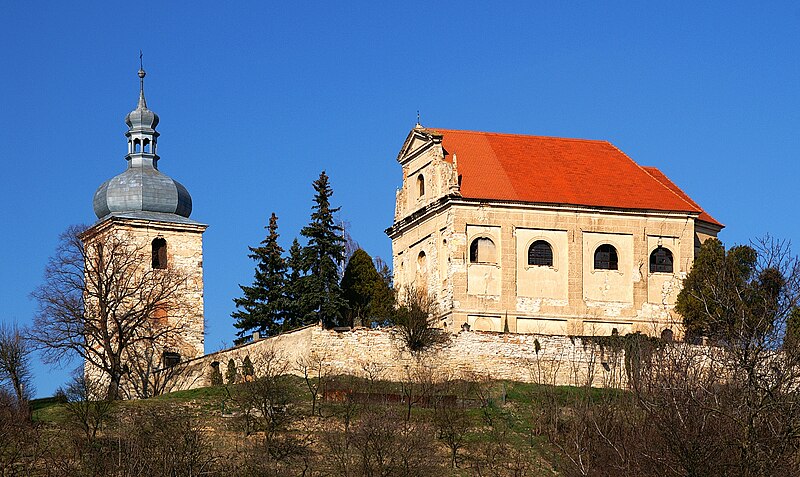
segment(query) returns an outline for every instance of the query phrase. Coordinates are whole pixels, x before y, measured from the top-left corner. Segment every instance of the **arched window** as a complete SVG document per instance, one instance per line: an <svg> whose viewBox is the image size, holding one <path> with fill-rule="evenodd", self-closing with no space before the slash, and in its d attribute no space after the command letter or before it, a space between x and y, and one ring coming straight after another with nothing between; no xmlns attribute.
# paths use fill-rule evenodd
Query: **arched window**
<svg viewBox="0 0 800 477"><path fill-rule="evenodd" d="M417 259L418 271L422 272L426 271L427 265L427 260L426 255L424 251L421 251L419 254Z"/></svg>
<svg viewBox="0 0 800 477"><path fill-rule="evenodd" d="M668 328L666 328L661 332L660 337L661 335L661 340L667 342L672 342L674 339L674 334L672 330Z"/></svg>
<svg viewBox="0 0 800 477"><path fill-rule="evenodd" d="M415 281L415 286L418 287L418 290L423 290L427 294L428 284L427 257L424 251L420 251L417 258L417 267Z"/></svg>
<svg viewBox="0 0 800 477"><path fill-rule="evenodd" d="M167 244L165 239L161 238L157 238L152 241L152 269L167 269Z"/></svg>
<svg viewBox="0 0 800 477"><path fill-rule="evenodd" d="M603 244L597 248L594 254L594 269L601 270L618 270L618 257L616 249L611 244Z"/></svg>
<svg viewBox="0 0 800 477"><path fill-rule="evenodd" d="M486 237L480 237L473 240L470 247L470 263L496 263L497 260L496 255L496 250L494 242L490 239Z"/></svg>
<svg viewBox="0 0 800 477"><path fill-rule="evenodd" d="M425 182L424 177L421 173L417 178L418 196L419 197L423 197L425 194Z"/></svg>
<svg viewBox="0 0 800 477"><path fill-rule="evenodd" d="M146 139L143 140L143 152L148 153L150 152L150 140L146 138Z"/></svg>
<svg viewBox="0 0 800 477"><path fill-rule="evenodd" d="M553 266L553 253L552 248L549 243L543 240L537 240L528 248L528 265L545 266Z"/></svg>
<svg viewBox="0 0 800 477"><path fill-rule="evenodd" d="M134 139L134 151L135 153L139 153L141 150L141 144L139 139L137 138L138 139Z"/></svg>
<svg viewBox="0 0 800 477"><path fill-rule="evenodd" d="M650 255L650 273L659 273L657 272L669 273L673 273L673 256L670 250L659 245Z"/></svg>

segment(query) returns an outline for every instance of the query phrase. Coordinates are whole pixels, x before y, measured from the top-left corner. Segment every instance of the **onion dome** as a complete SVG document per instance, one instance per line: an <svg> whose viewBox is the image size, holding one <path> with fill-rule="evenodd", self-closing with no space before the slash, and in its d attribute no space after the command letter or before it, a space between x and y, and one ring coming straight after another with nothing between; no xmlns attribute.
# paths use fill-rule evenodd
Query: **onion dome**
<svg viewBox="0 0 800 477"><path fill-rule="evenodd" d="M152 111L147 108L147 106L143 90L143 80L146 75L145 70L141 69L137 72L140 79L140 95L137 108L129 113L126 117L125 121L129 128L134 129L154 129L157 125L159 121L159 117Z"/></svg>
<svg viewBox="0 0 800 477"><path fill-rule="evenodd" d="M178 182L158 170L157 140L160 134L154 130L159 121L158 115L147 108L143 87L145 71L141 68L138 73L140 80L140 93L137 107L125 117L129 129L125 134L128 140L128 153L125 157L129 167L123 172L103 183L95 192L93 203L95 213L100 220L111 215L123 215L164 220L179 220L190 216L192 209L192 199L186 188ZM166 216L160 214L171 214Z"/></svg>

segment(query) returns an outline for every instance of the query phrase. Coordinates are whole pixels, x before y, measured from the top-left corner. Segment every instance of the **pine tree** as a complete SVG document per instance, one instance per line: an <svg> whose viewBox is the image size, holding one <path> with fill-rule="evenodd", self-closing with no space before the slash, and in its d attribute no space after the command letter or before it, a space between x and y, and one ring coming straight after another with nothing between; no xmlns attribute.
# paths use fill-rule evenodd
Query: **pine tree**
<svg viewBox="0 0 800 477"><path fill-rule="evenodd" d="M392 294L384 279L376 269L372 259L367 252L362 249L357 249L352 255L344 272L341 285L343 296L349 307L347 318L351 326L355 324L365 326L386 321L388 313L391 308Z"/></svg>
<svg viewBox="0 0 800 477"><path fill-rule="evenodd" d="M231 315L237 322L233 325L240 330L237 335L241 337L253 330L270 335L276 334L280 331L285 320L287 301L285 295L286 269L286 262L282 256L283 250L278 243L277 222L277 216L272 212L267 229L268 234L259 247L249 247L250 252L249 257L257 262L254 280L252 286L240 286L244 296L233 300L238 310Z"/></svg>
<svg viewBox="0 0 800 477"><path fill-rule="evenodd" d="M302 279L302 294L299 299L304 314L302 320L307 323L321 321L325 327L333 327L340 323L342 318L342 312L348 306L343 298L339 284L338 267L343 260L345 251L342 227L335 225L334 215L339 209L330 207L330 198L333 193L327 174L323 170L313 185L315 193L310 224L301 230L301 235L309 240L303 251L303 269L309 272Z"/></svg>

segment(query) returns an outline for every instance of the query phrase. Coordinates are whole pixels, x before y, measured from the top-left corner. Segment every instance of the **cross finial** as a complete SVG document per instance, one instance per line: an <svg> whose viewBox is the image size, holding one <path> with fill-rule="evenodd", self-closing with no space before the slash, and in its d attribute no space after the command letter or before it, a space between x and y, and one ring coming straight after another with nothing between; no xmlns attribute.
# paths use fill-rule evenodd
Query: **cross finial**
<svg viewBox="0 0 800 477"><path fill-rule="evenodd" d="M420 117L420 113L418 109L417 112L417 121L416 126L421 126Z"/></svg>
<svg viewBox="0 0 800 477"><path fill-rule="evenodd" d="M140 82L142 86L142 90L143 88L143 80L146 74L143 68L143 57L142 50L140 50L140 56L139 54L140 60L140 68L138 72L138 76L140 77Z"/></svg>
<svg viewBox="0 0 800 477"><path fill-rule="evenodd" d="M146 73L143 68L143 54L141 48L139 57L140 59L140 68L138 72L138 76L140 79L140 95L138 108L146 108L146 101L144 97L144 88L143 84Z"/></svg>

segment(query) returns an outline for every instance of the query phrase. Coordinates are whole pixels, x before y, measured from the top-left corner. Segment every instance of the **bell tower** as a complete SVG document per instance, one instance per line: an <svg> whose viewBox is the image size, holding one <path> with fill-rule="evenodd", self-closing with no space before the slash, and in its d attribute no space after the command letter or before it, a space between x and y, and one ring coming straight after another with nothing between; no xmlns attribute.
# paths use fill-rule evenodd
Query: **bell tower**
<svg viewBox="0 0 800 477"><path fill-rule="evenodd" d="M140 253L136 267L142 274L179 273L181 278L172 296L183 305L165 312L166 307L156 306L144 311L150 320L169 320L180 323L179 331L167 337L157 337L152 340L154 352L152 358L154 370L165 369L179 362L202 356L204 351L203 255L202 248L202 235L208 226L189 218L192 211L192 198L184 186L159 170L158 142L159 134L156 130L159 120L158 115L148 108L144 92L145 71L141 67L138 72L140 87L137 107L124 118L129 130L125 134L127 141L126 167L124 171L103 183L94 194L93 207L98 220L81 237L85 247L111 237L121 237Z"/></svg>

